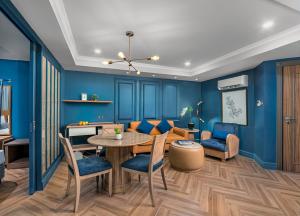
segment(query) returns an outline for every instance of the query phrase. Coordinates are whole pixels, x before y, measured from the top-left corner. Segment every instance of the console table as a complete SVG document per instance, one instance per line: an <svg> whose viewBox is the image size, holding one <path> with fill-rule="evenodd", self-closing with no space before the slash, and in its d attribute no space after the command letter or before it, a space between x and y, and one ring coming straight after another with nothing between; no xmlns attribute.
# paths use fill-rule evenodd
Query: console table
<svg viewBox="0 0 300 216"><path fill-rule="evenodd" d="M13 169L26 168L28 167L29 147L29 139L18 139L8 142L3 145L5 149L5 160L7 169Z"/></svg>

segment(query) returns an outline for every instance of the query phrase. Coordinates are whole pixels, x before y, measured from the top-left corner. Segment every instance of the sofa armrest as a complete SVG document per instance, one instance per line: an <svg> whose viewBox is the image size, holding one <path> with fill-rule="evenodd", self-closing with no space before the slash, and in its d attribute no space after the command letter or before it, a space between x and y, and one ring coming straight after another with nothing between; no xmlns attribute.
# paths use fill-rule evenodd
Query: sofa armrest
<svg viewBox="0 0 300 216"><path fill-rule="evenodd" d="M239 150L239 139L236 135L232 134L228 134L226 140L226 144L228 148L228 151L229 157L232 157L238 154Z"/></svg>
<svg viewBox="0 0 300 216"><path fill-rule="evenodd" d="M129 128L128 127L127 132L137 132L135 129Z"/></svg>
<svg viewBox="0 0 300 216"><path fill-rule="evenodd" d="M189 134L187 130L181 128L175 127L174 126L173 131L174 133L183 137L188 140L189 138Z"/></svg>
<svg viewBox="0 0 300 216"><path fill-rule="evenodd" d="M201 136L201 140L206 140L211 138L212 134L210 131L208 131L204 130L203 132L202 130Z"/></svg>

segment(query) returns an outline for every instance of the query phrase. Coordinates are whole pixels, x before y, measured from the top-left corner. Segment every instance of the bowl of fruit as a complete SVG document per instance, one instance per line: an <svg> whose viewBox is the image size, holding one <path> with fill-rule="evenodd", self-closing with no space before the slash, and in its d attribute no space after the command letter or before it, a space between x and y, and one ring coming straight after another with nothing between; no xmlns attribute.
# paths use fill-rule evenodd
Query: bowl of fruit
<svg viewBox="0 0 300 216"><path fill-rule="evenodd" d="M84 126L89 124L89 122L87 121L80 121L79 124L80 126Z"/></svg>

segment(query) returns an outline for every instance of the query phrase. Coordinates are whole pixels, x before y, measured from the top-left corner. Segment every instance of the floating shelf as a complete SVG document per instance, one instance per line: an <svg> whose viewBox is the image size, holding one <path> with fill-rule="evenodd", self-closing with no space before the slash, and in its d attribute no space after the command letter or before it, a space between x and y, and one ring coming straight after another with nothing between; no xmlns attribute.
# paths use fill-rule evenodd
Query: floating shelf
<svg viewBox="0 0 300 216"><path fill-rule="evenodd" d="M63 102L68 103L89 103L104 104L108 104L112 103L112 101L96 100L97 101L85 100L63 100Z"/></svg>

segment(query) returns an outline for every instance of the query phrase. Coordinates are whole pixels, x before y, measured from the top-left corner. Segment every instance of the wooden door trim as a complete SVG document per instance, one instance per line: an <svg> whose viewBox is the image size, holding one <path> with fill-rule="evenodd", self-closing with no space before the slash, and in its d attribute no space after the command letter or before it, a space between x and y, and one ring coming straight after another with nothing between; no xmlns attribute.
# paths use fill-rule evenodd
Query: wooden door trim
<svg viewBox="0 0 300 216"><path fill-rule="evenodd" d="M277 164L277 169L282 170L283 168L283 157L282 153L283 147L283 134L282 132L283 128L283 124L282 120L283 116L283 104L282 106L283 98L283 68L286 66L291 66L298 65L300 64L300 60L292 60L290 61L278 62L276 65L277 94L277 114L276 141L276 152L277 160L276 158Z"/></svg>

